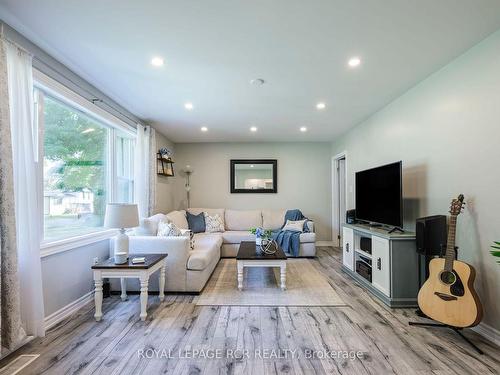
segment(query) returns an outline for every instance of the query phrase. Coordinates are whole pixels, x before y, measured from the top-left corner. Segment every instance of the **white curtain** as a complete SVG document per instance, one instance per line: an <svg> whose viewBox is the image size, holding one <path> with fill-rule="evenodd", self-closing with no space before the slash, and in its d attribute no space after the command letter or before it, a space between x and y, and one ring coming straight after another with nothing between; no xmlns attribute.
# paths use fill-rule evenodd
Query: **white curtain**
<svg viewBox="0 0 500 375"><path fill-rule="evenodd" d="M41 182L40 176L38 146L38 129L33 120L34 116L32 62L32 57L22 49L9 42L5 42L8 79L9 107L12 144L12 160L13 166L16 230L21 306L21 317L25 331L28 335L43 336L45 332L44 323L44 313L41 272L40 245L41 222L40 215L42 208L38 190Z"/></svg>
<svg viewBox="0 0 500 375"><path fill-rule="evenodd" d="M148 212L148 216L154 215L156 207L156 197L157 175L157 156L156 137L156 133L155 129L150 127L149 130L149 160L148 164L149 170L149 193Z"/></svg>
<svg viewBox="0 0 500 375"><path fill-rule="evenodd" d="M134 161L134 200L138 205L139 213L140 217L148 217L154 214L156 198L156 149L155 130L149 126L144 126L137 124L137 134Z"/></svg>

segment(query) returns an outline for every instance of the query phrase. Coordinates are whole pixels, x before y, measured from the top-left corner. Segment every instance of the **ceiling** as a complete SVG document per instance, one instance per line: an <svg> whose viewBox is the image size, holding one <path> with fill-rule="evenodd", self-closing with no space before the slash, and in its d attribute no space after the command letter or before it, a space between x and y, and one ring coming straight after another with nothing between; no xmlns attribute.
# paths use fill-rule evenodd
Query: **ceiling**
<svg viewBox="0 0 500 375"><path fill-rule="evenodd" d="M239 141L330 141L370 115L500 27L500 0L349 0L255 0L251 1L195 0L186 1L88 0L0 0L0 17L16 29L137 116L152 123L173 142ZM356 69L349 68L346 63L351 56L359 56L363 63ZM156 68L149 63L154 55L165 58L164 67ZM249 80L262 77L266 82L263 86L250 85ZM327 107L320 111L314 106L321 100ZM194 109L189 111L184 108L185 102L193 102ZM307 126L307 132L298 131L301 126ZM249 129L252 125L259 129L253 133ZM209 131L199 131L205 125Z"/></svg>

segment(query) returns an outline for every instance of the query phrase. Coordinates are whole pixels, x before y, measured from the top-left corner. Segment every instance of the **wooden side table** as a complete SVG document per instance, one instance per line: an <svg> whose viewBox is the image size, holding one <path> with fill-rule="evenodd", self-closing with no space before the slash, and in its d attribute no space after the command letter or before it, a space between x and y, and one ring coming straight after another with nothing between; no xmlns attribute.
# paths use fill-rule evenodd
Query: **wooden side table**
<svg viewBox="0 0 500 375"><path fill-rule="evenodd" d="M128 263L118 265L114 263L114 257L91 267L94 273L95 293L94 297L95 301L95 312L94 316L96 321L100 321L102 317L103 283L103 278L121 278L121 299L125 301L127 297L126 293L125 282L125 278L139 278L141 287L140 292L140 298L141 308L140 317L143 322L147 316L148 286L150 276L155 272L160 270L159 279L159 297L162 302L164 298L164 290L166 263L167 254L129 254L129 259ZM135 257L145 257L145 263L133 264L131 259Z"/></svg>

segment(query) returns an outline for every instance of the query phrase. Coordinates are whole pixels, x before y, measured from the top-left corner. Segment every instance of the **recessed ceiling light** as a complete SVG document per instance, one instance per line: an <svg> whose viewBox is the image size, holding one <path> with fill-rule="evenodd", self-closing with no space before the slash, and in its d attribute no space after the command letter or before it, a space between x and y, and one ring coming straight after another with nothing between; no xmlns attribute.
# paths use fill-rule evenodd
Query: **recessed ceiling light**
<svg viewBox="0 0 500 375"><path fill-rule="evenodd" d="M194 107L192 103L190 102L188 102L184 104L185 109L189 110L193 110Z"/></svg>
<svg viewBox="0 0 500 375"><path fill-rule="evenodd" d="M207 132L208 130L208 128L204 126L202 127L201 128L202 133L203 132Z"/></svg>
<svg viewBox="0 0 500 375"><path fill-rule="evenodd" d="M300 131L303 132L307 132L307 127L303 126L304 127L300 127Z"/></svg>
<svg viewBox="0 0 500 375"><path fill-rule="evenodd" d="M251 127L250 128L251 133L252 132L256 132L257 131L257 127L253 126Z"/></svg>
<svg viewBox="0 0 500 375"><path fill-rule="evenodd" d="M164 65L164 59L160 57L153 57L151 61L151 64L156 67L160 67Z"/></svg>
<svg viewBox="0 0 500 375"><path fill-rule="evenodd" d="M316 108L319 110L322 110L326 108L326 104L322 102L320 102L316 104Z"/></svg>
<svg viewBox="0 0 500 375"><path fill-rule="evenodd" d="M253 85L258 86L262 86L265 82L265 80L261 78L256 78L258 79L253 79L249 82Z"/></svg>
<svg viewBox="0 0 500 375"><path fill-rule="evenodd" d="M349 67L356 67L360 65L361 63L361 59L358 57L353 57L349 59L348 63Z"/></svg>

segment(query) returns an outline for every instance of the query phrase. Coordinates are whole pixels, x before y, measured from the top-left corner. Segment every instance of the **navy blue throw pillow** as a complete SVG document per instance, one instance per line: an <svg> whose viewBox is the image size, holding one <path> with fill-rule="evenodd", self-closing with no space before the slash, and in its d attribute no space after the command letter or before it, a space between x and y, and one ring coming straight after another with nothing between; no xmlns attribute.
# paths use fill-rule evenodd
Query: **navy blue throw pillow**
<svg viewBox="0 0 500 375"><path fill-rule="evenodd" d="M186 215L188 223L189 229L194 233L200 233L205 232L206 227L204 214L202 211L200 214L196 215L186 212Z"/></svg>

